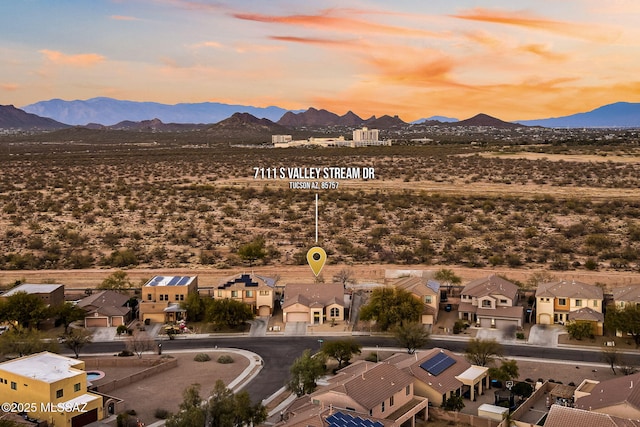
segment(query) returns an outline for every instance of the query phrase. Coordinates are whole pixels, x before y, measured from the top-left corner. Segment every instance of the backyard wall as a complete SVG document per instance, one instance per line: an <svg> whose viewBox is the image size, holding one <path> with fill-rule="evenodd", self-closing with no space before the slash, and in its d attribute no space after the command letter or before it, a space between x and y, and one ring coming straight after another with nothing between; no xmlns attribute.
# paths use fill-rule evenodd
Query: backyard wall
<svg viewBox="0 0 640 427"><path fill-rule="evenodd" d="M468 424L473 427L498 427L500 423L497 421L486 418L483 418L468 414L461 413L453 411L447 411L441 408L433 407L429 407L429 417L435 419L449 421L459 422Z"/></svg>
<svg viewBox="0 0 640 427"><path fill-rule="evenodd" d="M101 393L107 393L119 388L171 369L177 367L178 363L177 359L173 358L153 359L138 359L129 357L125 358L121 357L104 358L86 359L85 364L85 370L98 369L102 367L124 366L129 367L133 366L141 367L140 371L127 377L112 380L96 386L96 390Z"/></svg>

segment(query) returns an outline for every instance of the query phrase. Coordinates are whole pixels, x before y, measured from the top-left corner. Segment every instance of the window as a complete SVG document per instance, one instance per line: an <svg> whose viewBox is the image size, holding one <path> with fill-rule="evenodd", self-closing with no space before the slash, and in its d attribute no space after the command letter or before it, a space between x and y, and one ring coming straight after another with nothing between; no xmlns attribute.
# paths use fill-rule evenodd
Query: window
<svg viewBox="0 0 640 427"><path fill-rule="evenodd" d="M407 396L410 395L410 390L411 386L409 384L408 386L407 384L406 389L405 391Z"/></svg>
<svg viewBox="0 0 640 427"><path fill-rule="evenodd" d="M432 296L428 295L429 296L425 296L425 303L427 304L431 304L432 302Z"/></svg>
<svg viewBox="0 0 640 427"><path fill-rule="evenodd" d="M17 383L13 381L11 381L11 389L13 390L17 390Z"/></svg>
<svg viewBox="0 0 640 427"><path fill-rule="evenodd" d="M576 299L575 304L578 307L582 306L582 300L580 299Z"/></svg>
<svg viewBox="0 0 640 427"><path fill-rule="evenodd" d="M593 307L598 307L598 302L599 301L595 300L593 302Z"/></svg>
<svg viewBox="0 0 640 427"><path fill-rule="evenodd" d="M79 392L81 389L81 383L78 383L74 384L74 392Z"/></svg>
<svg viewBox="0 0 640 427"><path fill-rule="evenodd" d="M238 292L237 290L233 290L232 292L231 290L231 294L232 298L237 298L238 296Z"/></svg>
<svg viewBox="0 0 640 427"><path fill-rule="evenodd" d="M60 389L56 391L56 398L62 398L64 394L63 389Z"/></svg>
<svg viewBox="0 0 640 427"><path fill-rule="evenodd" d="M385 411L385 404L384 400L381 404L381 412L384 413Z"/></svg>
<svg viewBox="0 0 640 427"><path fill-rule="evenodd" d="M330 317L337 318L335 317L339 317L339 309L335 307L334 307L330 309Z"/></svg>
<svg viewBox="0 0 640 427"><path fill-rule="evenodd" d="M270 291L266 290L261 290L260 292L259 290L259 295L262 296L268 296L270 295Z"/></svg>
<svg viewBox="0 0 640 427"><path fill-rule="evenodd" d="M222 290L218 290L218 297L222 297L223 296L223 292Z"/></svg>
<svg viewBox="0 0 640 427"><path fill-rule="evenodd" d="M483 300L482 303L482 307L485 308L491 308L491 301L489 300Z"/></svg>
<svg viewBox="0 0 640 427"><path fill-rule="evenodd" d="M175 297L175 301L179 301L180 299L180 295L176 294Z"/></svg>
<svg viewBox="0 0 640 427"><path fill-rule="evenodd" d="M389 401L389 405L390 407L394 405L394 396L391 396Z"/></svg>
<svg viewBox="0 0 640 427"><path fill-rule="evenodd" d="M162 294L159 295L159 300L162 301L164 301L164 295Z"/></svg>
<svg viewBox="0 0 640 427"><path fill-rule="evenodd" d="M253 296L253 291L251 290L247 290L246 293L246 297L248 298L252 298Z"/></svg>
<svg viewBox="0 0 640 427"><path fill-rule="evenodd" d="M165 301L169 301L169 297L168 294L165 294L164 297L165 297Z"/></svg>
<svg viewBox="0 0 640 427"><path fill-rule="evenodd" d="M150 293L148 294L147 295L147 300L150 301L152 300L152 294Z"/></svg>
<svg viewBox="0 0 640 427"><path fill-rule="evenodd" d="M559 298L558 301L558 305L564 305L562 306L566 305L566 299L564 298Z"/></svg>
<svg viewBox="0 0 640 427"><path fill-rule="evenodd" d="M500 303L502 304L506 304L509 302L505 299L500 299Z"/></svg>

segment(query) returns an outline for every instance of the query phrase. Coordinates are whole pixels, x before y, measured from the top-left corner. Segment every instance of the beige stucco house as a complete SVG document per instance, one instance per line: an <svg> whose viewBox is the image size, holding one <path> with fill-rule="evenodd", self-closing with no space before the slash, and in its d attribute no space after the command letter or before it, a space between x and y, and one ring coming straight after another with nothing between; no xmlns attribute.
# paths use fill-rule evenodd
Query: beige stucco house
<svg viewBox="0 0 640 427"><path fill-rule="evenodd" d="M275 280L251 274L242 274L226 280L223 284L218 285L213 296L216 299L225 298L237 300L249 305L258 316L268 316L272 314L274 305L275 295Z"/></svg>
<svg viewBox="0 0 640 427"><path fill-rule="evenodd" d="M338 321L344 320L345 312L345 293L344 286L340 283L318 283L314 284L287 284L285 288L285 296L283 306L283 320L285 323L290 322L307 322L311 324L322 324L333 320Z"/></svg>
<svg viewBox="0 0 640 427"><path fill-rule="evenodd" d="M536 292L536 320L538 324L564 324L570 321L587 322L592 323L594 335L603 335L604 316L602 312L603 298L603 291L600 287L576 281L568 281L562 280L540 284Z"/></svg>

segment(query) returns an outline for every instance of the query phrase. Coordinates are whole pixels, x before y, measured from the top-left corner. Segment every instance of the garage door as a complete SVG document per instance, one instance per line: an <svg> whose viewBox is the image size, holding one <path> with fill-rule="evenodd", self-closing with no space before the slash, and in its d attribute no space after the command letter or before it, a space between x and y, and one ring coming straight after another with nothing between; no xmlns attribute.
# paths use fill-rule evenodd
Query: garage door
<svg viewBox="0 0 640 427"><path fill-rule="evenodd" d="M517 321L513 320L501 319L496 319L496 329L507 330L511 328L515 330L518 326L518 325Z"/></svg>
<svg viewBox="0 0 640 427"><path fill-rule="evenodd" d="M86 327L107 327L108 325L108 319L106 318L86 318L85 321Z"/></svg>
<svg viewBox="0 0 640 427"><path fill-rule="evenodd" d="M97 409L93 409L84 413L83 413L76 416L71 419L71 423L72 427L81 427L91 423L97 420L98 416Z"/></svg>
<svg viewBox="0 0 640 427"><path fill-rule="evenodd" d="M490 328L492 326L491 323L491 319L489 318L481 318L480 321L480 327L486 328Z"/></svg>
<svg viewBox="0 0 640 427"><path fill-rule="evenodd" d="M290 312L288 313L287 314L286 321L289 322L309 322L309 314L305 312Z"/></svg>
<svg viewBox="0 0 640 427"><path fill-rule="evenodd" d="M259 307L258 314L260 316L268 316L271 314L271 310L269 306L265 305Z"/></svg>

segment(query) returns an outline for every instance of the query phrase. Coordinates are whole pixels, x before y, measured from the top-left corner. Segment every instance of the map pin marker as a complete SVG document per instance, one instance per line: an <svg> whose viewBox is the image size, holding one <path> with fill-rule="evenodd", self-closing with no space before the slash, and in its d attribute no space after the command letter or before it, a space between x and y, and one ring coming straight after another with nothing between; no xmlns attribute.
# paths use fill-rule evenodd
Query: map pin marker
<svg viewBox="0 0 640 427"><path fill-rule="evenodd" d="M327 257L326 252L322 248L318 247L312 247L307 253L307 261L316 277L320 274L321 271L325 264Z"/></svg>

